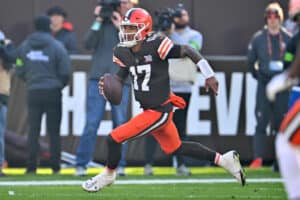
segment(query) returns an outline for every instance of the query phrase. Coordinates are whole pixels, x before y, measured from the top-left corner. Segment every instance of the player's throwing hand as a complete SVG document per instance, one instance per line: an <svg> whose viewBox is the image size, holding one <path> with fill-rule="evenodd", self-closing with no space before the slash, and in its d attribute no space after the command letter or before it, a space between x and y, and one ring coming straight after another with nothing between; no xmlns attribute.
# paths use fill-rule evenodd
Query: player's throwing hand
<svg viewBox="0 0 300 200"><path fill-rule="evenodd" d="M105 94L103 93L104 87L104 80L103 82L104 78L102 75L99 80L98 85L99 94L101 95Z"/></svg>
<svg viewBox="0 0 300 200"><path fill-rule="evenodd" d="M212 90L214 93L216 97L218 94L218 86L219 84L216 78L214 76L209 78L208 77L205 81L205 85L206 91L207 92L210 90L208 89L212 89Z"/></svg>

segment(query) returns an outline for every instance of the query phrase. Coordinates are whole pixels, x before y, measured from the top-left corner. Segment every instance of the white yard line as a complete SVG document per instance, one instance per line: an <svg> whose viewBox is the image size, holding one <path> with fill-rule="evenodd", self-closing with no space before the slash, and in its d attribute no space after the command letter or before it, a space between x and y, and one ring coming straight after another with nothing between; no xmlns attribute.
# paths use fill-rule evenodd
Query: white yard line
<svg viewBox="0 0 300 200"><path fill-rule="evenodd" d="M191 184L195 183L202 184L226 183L234 183L237 181L233 179L171 179L167 180L163 179L155 179L151 180L147 179L149 180L118 180L114 183L120 185L142 184ZM73 180L51 180L47 181L0 181L0 186L40 186L61 185L80 185L85 181ZM283 179L277 178L255 178L251 179L247 179L247 183L281 183Z"/></svg>

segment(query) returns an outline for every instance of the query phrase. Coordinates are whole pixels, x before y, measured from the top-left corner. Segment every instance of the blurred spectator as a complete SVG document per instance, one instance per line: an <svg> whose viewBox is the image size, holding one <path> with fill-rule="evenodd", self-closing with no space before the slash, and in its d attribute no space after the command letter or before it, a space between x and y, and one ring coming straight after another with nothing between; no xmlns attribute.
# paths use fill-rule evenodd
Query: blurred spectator
<svg viewBox="0 0 300 200"><path fill-rule="evenodd" d="M15 61L14 56L14 52L13 51L14 49L10 41L10 40L7 39L2 31L0 31L0 176L4 176L4 174L2 170L2 166L5 165L5 142L4 137L6 129L6 119L7 107L8 99L10 92L10 87L11 75L10 70L12 67L13 62Z"/></svg>
<svg viewBox="0 0 300 200"><path fill-rule="evenodd" d="M51 18L51 23L52 21L51 27L52 33L55 38L61 42L62 42L69 54L74 54L78 53L77 40L74 33L74 28L72 23L66 20L67 16L66 12L63 8L58 6L50 7L47 11L47 15Z"/></svg>
<svg viewBox="0 0 300 200"><path fill-rule="evenodd" d="M283 13L282 9L278 3L270 3L265 10L265 16L266 26L261 30L254 34L248 48L248 67L254 78L258 81L258 85L256 97L256 102L255 113L257 122L253 144L254 150L254 159L249 166L255 168L263 166L263 158L265 145L264 144L267 133L266 132L266 128L271 121L271 134L276 134L279 128L280 122L282 121L283 117L287 110L288 92L284 92L278 95L278 97L275 102L272 102L267 99L265 91L266 86L272 77L285 69L282 61L286 45L291 35L284 30L281 25L283 21Z"/></svg>
<svg viewBox="0 0 300 200"><path fill-rule="evenodd" d="M169 62L170 64L169 71L171 82L171 88L175 95L182 97L185 101L187 105L185 109L178 109L174 112L174 116L173 120L175 124L180 135L181 140L186 140L186 127L187 113L189 105L193 83L195 79L196 73L196 67L194 63L188 58L182 59L170 59ZM168 23L162 21L167 20L167 18L159 20L167 26L162 27L161 31L164 31L163 34L168 36L175 44L184 45L189 45L198 51L200 51L202 47L202 42L203 38L201 33L189 27L189 15L187 11L182 4L178 4L170 16L174 22L174 26L171 24L167 25ZM145 175L153 175L152 167L153 161L153 156L156 144L155 139L151 136L146 137L145 151L146 163L144 171ZM176 168L177 175L189 175L191 174L190 170L186 167L183 156L175 155L175 161L177 164L173 164Z"/></svg>
<svg viewBox="0 0 300 200"><path fill-rule="evenodd" d="M54 173L60 172L60 156L61 152L60 137L60 128L62 108L62 99L61 90L65 87L69 80L70 76L70 60L66 50L61 43L56 40L51 34L50 26L51 22L50 18L47 16L38 16L34 21L36 31L27 38L20 46L17 51L16 70L17 75L26 82L28 110L29 131L28 140L28 147L29 151L27 167L27 173L36 173L37 157L39 151L38 140L40 133L42 115L46 113L47 133L49 135L50 141L51 167Z"/></svg>
<svg viewBox="0 0 300 200"><path fill-rule="evenodd" d="M76 160L76 169L75 176L84 176L85 174L86 166L93 156L97 135L97 131L105 111L106 99L101 95L99 95L98 86L99 77L107 73L115 74L119 67L112 61L113 53L113 49L119 42L119 26L122 18L128 9L128 1L122 0L116 4L112 2L109 6L117 9L111 13L108 12L107 5L103 5L100 0L98 5L96 6L94 12L95 20L87 34L85 41L85 47L89 50L93 50L92 62L89 77L89 81L87 99L87 108L86 123L77 149ZM127 115L128 103L130 95L130 84L128 80L125 85L124 83L122 100L120 105L111 105L112 119L114 128L126 122L128 119ZM126 159L125 159L127 148L127 144L123 144L121 158L117 171L118 175L125 175L124 167L126 166Z"/></svg>
<svg viewBox="0 0 300 200"><path fill-rule="evenodd" d="M190 20L189 15L187 11L183 6L184 5L180 4L175 8L174 19L175 29L169 36L174 42L174 43L182 45L189 45L195 49L199 51L201 50L203 42L203 38L202 34L198 31L193 29L189 26Z"/></svg>

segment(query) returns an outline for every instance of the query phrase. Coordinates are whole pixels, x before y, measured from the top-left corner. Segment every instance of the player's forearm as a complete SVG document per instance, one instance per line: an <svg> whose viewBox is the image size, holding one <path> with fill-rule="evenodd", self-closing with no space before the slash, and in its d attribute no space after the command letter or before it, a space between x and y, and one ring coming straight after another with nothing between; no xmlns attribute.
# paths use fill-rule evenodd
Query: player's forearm
<svg viewBox="0 0 300 200"><path fill-rule="evenodd" d="M128 75L128 71L123 68L120 68L115 75L115 76L120 82L124 83Z"/></svg>
<svg viewBox="0 0 300 200"><path fill-rule="evenodd" d="M200 53L193 48L187 45L182 45L181 48L181 57L186 57L186 56L190 58L195 64L199 62L202 58L203 60L203 58Z"/></svg>
<svg viewBox="0 0 300 200"><path fill-rule="evenodd" d="M186 56L190 58L199 68L201 72L205 78L209 78L214 76L214 72L212 68L206 59L197 51L191 47L186 45L182 45L184 46L181 46L181 57L185 57Z"/></svg>

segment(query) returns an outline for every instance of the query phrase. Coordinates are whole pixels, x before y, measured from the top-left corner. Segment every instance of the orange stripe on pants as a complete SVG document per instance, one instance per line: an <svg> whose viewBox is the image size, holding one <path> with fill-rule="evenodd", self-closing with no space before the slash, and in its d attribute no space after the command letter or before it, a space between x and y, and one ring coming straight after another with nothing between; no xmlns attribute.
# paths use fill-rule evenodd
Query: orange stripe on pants
<svg viewBox="0 0 300 200"><path fill-rule="evenodd" d="M280 132L283 133L286 131L295 118L299 115L300 111L300 99L298 100L297 100L293 107L290 110L287 114L283 121L282 122L280 128ZM300 125L299 123L298 128L297 127L290 137L290 140L292 144L296 145L300 145Z"/></svg>
<svg viewBox="0 0 300 200"><path fill-rule="evenodd" d="M153 135L160 145L162 150L167 154L170 154L177 150L180 147L181 143L177 129L172 120L173 116L173 112L167 113L163 113L152 110L146 110L140 114L136 116L126 123L118 127L111 132L111 136L116 142L121 143L139 136L142 136L150 133Z"/></svg>

